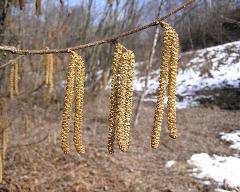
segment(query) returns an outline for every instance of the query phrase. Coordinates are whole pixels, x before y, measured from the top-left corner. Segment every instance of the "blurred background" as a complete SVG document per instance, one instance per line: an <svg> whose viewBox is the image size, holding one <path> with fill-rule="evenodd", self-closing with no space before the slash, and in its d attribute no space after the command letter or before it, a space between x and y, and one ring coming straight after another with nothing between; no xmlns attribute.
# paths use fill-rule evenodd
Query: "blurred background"
<svg viewBox="0 0 240 192"><path fill-rule="evenodd" d="M62 112L66 81L67 66L70 61L69 53L53 55L54 73L54 86L50 96L48 92L48 88L45 84L45 67L47 60L47 55L20 56L0 51L0 108L1 144L2 153L6 149L6 156L2 157L3 181L0 187L0 191L99 191L144 191L155 192L159 191L170 192L197 191L240 191L240 33L240 0L198 0L185 9L170 17L166 21L175 28L180 37L181 51L177 80L177 119L178 137L175 141L168 138L166 122L163 123L160 147L156 151L150 148L151 132L159 82L163 30L159 25L119 40L119 42L134 52L136 57L134 83L134 102L130 149L126 154L116 150L115 155L109 155L106 147L107 141L111 70L114 47L111 43L85 49L78 52L84 59L86 63L83 139L86 146L86 154L78 155L71 141L71 151L69 155L64 155L60 146L60 137ZM122 1L118 0L0 0L0 45L16 47L22 49L64 48L95 41L129 30L152 21L164 15L185 1L181 0L126 0ZM19 95L10 100L10 76L12 63L19 63ZM8 143L4 138L7 133Z"/></svg>

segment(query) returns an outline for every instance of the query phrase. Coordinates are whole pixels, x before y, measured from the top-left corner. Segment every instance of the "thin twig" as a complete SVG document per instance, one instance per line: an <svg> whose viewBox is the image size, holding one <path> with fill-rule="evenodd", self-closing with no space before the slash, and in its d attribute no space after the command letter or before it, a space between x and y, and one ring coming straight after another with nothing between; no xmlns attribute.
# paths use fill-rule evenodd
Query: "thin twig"
<svg viewBox="0 0 240 192"><path fill-rule="evenodd" d="M0 65L0 69L4 68L10 65L13 65L15 62L25 56L22 55L20 56L17 57L17 58L9 60L7 63Z"/></svg>
<svg viewBox="0 0 240 192"><path fill-rule="evenodd" d="M72 47L65 48L61 49L52 49L46 50L48 49L34 50L25 50L17 49L16 47L8 46L0 46L0 51L3 51L10 52L13 54L27 55L40 54L48 54L53 53L51 54L63 53L67 53L71 50L72 51L88 48L103 44L108 43L114 42L121 38L124 38L135 33L139 32L151 27L161 24L161 20L162 21L171 16L184 9L189 5L195 1L196 0L187 0L187 1L178 7L174 9L164 16L146 25L141 26L126 32L121 33L117 35L112 36L112 37L101 40L96 41L85 44L79 45Z"/></svg>
<svg viewBox="0 0 240 192"><path fill-rule="evenodd" d="M29 143L23 144L18 144L9 146L8 149L16 148L25 147L32 147L34 145L40 144L41 143L47 139L49 134L46 135L42 138L40 140ZM1 146L0 150L4 149L2 147Z"/></svg>

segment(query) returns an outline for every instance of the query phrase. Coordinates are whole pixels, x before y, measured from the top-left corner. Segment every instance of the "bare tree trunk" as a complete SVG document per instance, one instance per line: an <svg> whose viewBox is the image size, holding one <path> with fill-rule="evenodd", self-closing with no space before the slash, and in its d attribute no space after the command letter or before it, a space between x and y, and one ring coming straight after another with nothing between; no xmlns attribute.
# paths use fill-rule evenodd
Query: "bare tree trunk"
<svg viewBox="0 0 240 192"><path fill-rule="evenodd" d="M0 42L1 44L4 38L5 37L1 35L4 33L6 27L5 20L6 22L6 17L8 12L9 6L9 2L6 0L1 0L0 3Z"/></svg>
<svg viewBox="0 0 240 192"><path fill-rule="evenodd" d="M191 33L191 25L190 21L191 23L190 18L188 15L188 27L187 27L189 38L189 42L191 46L191 49L194 50L194 45Z"/></svg>
<svg viewBox="0 0 240 192"><path fill-rule="evenodd" d="M89 0L88 3L87 12L87 16L85 25L82 37L83 39L83 41L84 43L87 39L87 33L89 29L90 23L91 22L92 10L93 0Z"/></svg>
<svg viewBox="0 0 240 192"><path fill-rule="evenodd" d="M141 110L144 98L147 94L148 81L150 72L152 68L153 59L155 54L155 51L160 30L158 26L155 31L155 33L152 46L151 52L150 53L149 62L150 63L146 64L145 70L146 68L146 76L144 90L141 96L139 97L136 109L134 114L133 123L133 127L135 127L136 126L138 122L139 114ZM159 5L157 16L157 18L159 18L161 10L164 0L160 0Z"/></svg>

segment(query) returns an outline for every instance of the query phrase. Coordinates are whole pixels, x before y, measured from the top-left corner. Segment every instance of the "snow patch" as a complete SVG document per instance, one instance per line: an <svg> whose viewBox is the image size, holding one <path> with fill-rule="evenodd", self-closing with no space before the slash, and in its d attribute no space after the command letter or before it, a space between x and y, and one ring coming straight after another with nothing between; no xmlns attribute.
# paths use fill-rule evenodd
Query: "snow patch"
<svg viewBox="0 0 240 192"><path fill-rule="evenodd" d="M175 160L169 160L171 161L167 161L165 165L166 168L169 168L173 166L176 162Z"/></svg>
<svg viewBox="0 0 240 192"><path fill-rule="evenodd" d="M197 91L207 89L209 90L212 89L225 87L238 88L240 87L240 57L239 53L240 47L240 41L229 43L196 51L192 52L183 53L182 55L188 54L194 58L189 60L185 67L178 70L177 81L177 95L183 96L183 100L179 100L177 107L180 108L185 108L194 106L198 105L196 94ZM150 72L148 82L148 86L146 91L149 96L146 98L152 99L153 95L157 96L156 95L159 85L159 79L160 69ZM135 74L134 83L133 87L135 91L140 92L144 91L146 77L140 77L138 72L136 69ZM137 62L135 66L140 66ZM143 65L143 62L140 63Z"/></svg>
<svg viewBox="0 0 240 192"><path fill-rule="evenodd" d="M222 141L223 140L231 143L230 148L240 150L240 130L238 130L231 133L227 133L223 132L220 133ZM240 169L239 170L240 172Z"/></svg>
<svg viewBox="0 0 240 192"><path fill-rule="evenodd" d="M228 184L232 187L236 187L240 186L240 171L239 173L240 167L240 158L236 157L226 157L215 155L212 156L212 157L205 153L202 153L198 154L194 154L188 162L190 164L195 166L197 167L193 169L192 176L196 177L201 179L210 178L214 180L220 184L223 185L224 180L226 180Z"/></svg>

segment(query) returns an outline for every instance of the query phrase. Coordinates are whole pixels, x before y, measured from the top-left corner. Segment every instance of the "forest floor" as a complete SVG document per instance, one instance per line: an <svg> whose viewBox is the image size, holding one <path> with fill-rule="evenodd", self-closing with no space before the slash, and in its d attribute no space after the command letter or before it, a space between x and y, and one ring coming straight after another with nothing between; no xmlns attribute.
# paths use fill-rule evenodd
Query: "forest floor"
<svg viewBox="0 0 240 192"><path fill-rule="evenodd" d="M24 106L24 111L18 110L23 107L13 103L15 110L11 110L10 116L10 141L4 166L4 181L0 188L0 191L10 191L59 192L67 191L69 192L106 191L153 192L184 192L188 191L205 192L212 192L217 188L217 184L212 181L207 185L189 174L193 167L187 163L193 154L205 152L210 155L214 154L227 155L231 155L234 150L229 148L228 144L220 139L219 132L229 132L239 129L240 110L222 110L217 107L207 108L199 107L177 110L177 119L178 137L175 141L169 138L167 133L166 122L164 122L161 138L161 145L157 150L151 150L150 145L151 131L155 105L151 102L145 102L143 109L140 115L140 120L138 126L131 129L131 143L129 151L125 153L119 152L117 144L115 146L115 153L112 155L108 154L106 147L108 131L108 123L107 119L109 107L109 101L106 96L99 96L97 100L86 102L84 116L83 136L86 147L86 153L82 155L77 154L72 143L72 148L69 155L64 155L60 146L59 134L61 129L61 123L62 109L56 104L48 108L41 108L37 106L32 107ZM28 114L28 126L24 126L24 113ZM170 167L166 167L166 163L172 160L177 162Z"/></svg>

